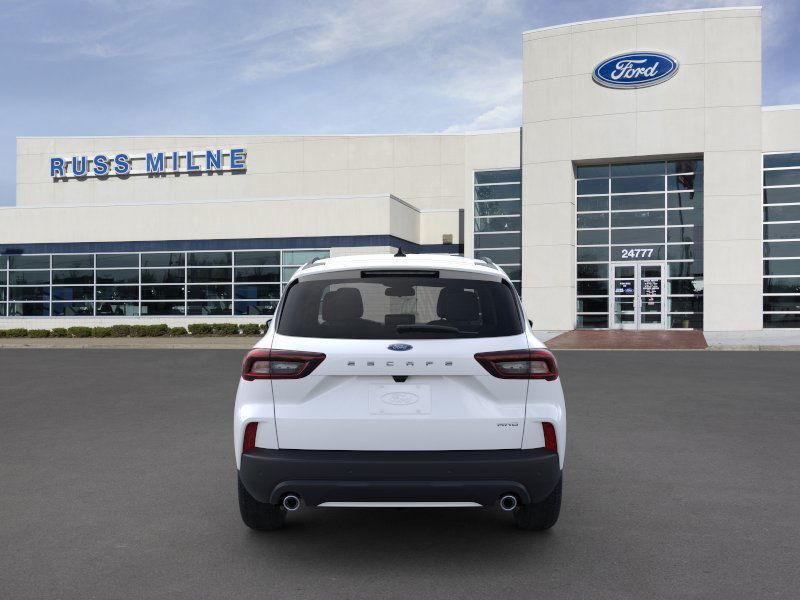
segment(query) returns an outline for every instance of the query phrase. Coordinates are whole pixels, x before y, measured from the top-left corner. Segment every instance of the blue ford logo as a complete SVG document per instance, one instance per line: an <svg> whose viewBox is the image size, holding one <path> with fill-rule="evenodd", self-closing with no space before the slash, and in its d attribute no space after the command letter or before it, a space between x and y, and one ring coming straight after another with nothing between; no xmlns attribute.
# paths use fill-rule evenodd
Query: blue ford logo
<svg viewBox="0 0 800 600"><path fill-rule="evenodd" d="M678 69L678 62L673 58L665 54L652 52L637 52L623 54L612 57L601 63L594 69L593 76L594 81L603 86L613 88L639 88L655 85L664 81L675 75Z"/></svg>
<svg viewBox="0 0 800 600"><path fill-rule="evenodd" d="M409 350L413 348L414 347L408 344L399 343L395 343L388 346L388 349L395 351L405 351Z"/></svg>

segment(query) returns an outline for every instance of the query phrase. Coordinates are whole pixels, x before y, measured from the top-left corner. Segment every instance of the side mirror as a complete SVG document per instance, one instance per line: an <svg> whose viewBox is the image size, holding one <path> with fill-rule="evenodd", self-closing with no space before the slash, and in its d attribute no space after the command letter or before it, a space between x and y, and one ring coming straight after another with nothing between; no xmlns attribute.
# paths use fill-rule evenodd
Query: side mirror
<svg viewBox="0 0 800 600"><path fill-rule="evenodd" d="M530 319L528 319L528 324L530 325L531 329L534 329L534 324L532 320Z"/></svg>

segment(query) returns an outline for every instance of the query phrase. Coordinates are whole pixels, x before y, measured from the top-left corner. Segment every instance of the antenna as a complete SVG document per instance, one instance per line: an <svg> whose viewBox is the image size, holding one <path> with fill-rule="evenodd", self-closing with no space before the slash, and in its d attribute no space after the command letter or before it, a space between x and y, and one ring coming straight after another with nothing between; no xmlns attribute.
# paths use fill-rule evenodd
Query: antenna
<svg viewBox="0 0 800 600"><path fill-rule="evenodd" d="M402 247L403 246L398 246L398 249L394 257L406 257L407 255L403 252Z"/></svg>

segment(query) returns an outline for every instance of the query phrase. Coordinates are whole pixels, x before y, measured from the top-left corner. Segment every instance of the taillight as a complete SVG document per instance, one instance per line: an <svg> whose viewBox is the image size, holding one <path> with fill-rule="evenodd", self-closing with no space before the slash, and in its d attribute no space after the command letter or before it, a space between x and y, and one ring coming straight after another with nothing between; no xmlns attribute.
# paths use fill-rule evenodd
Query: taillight
<svg viewBox="0 0 800 600"><path fill-rule="evenodd" d="M306 352L278 350L254 349L248 353L243 362L242 377L247 381L252 381L256 379L296 379L304 377L311 373L325 358L325 354Z"/></svg>
<svg viewBox="0 0 800 600"><path fill-rule="evenodd" d="M556 436L555 429L552 423L548 422L543 422L542 424L544 437L545 447L550 450L557 452L557 441Z"/></svg>
<svg viewBox="0 0 800 600"><path fill-rule="evenodd" d="M243 440L242 451L245 452L254 448L256 440L258 423L256 422L251 422L246 425Z"/></svg>
<svg viewBox="0 0 800 600"><path fill-rule="evenodd" d="M475 359L491 374L496 377L506 379L543 379L551 382L558 378L558 371L555 358L549 351L538 349L536 350L515 350L511 351L479 353L475 355Z"/></svg>

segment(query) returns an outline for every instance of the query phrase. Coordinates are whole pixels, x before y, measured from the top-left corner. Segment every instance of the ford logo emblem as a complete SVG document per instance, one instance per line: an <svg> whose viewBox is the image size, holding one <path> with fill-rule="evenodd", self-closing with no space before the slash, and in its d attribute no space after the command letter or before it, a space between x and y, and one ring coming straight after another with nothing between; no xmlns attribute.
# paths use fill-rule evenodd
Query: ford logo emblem
<svg viewBox="0 0 800 600"><path fill-rule="evenodd" d="M384 403L392 405L409 405L418 402L419 398L417 395L409 392L391 392L382 395L381 399Z"/></svg>
<svg viewBox="0 0 800 600"><path fill-rule="evenodd" d="M407 351L413 348L414 347L408 344L399 343L395 343L388 346L389 351L390 350L397 351Z"/></svg>
<svg viewBox="0 0 800 600"><path fill-rule="evenodd" d="M600 85L611 88L638 88L650 86L663 82L675 75L678 69L678 62L668 55L654 52L636 52L618 55L608 59L598 65L593 71L593 80Z"/></svg>

